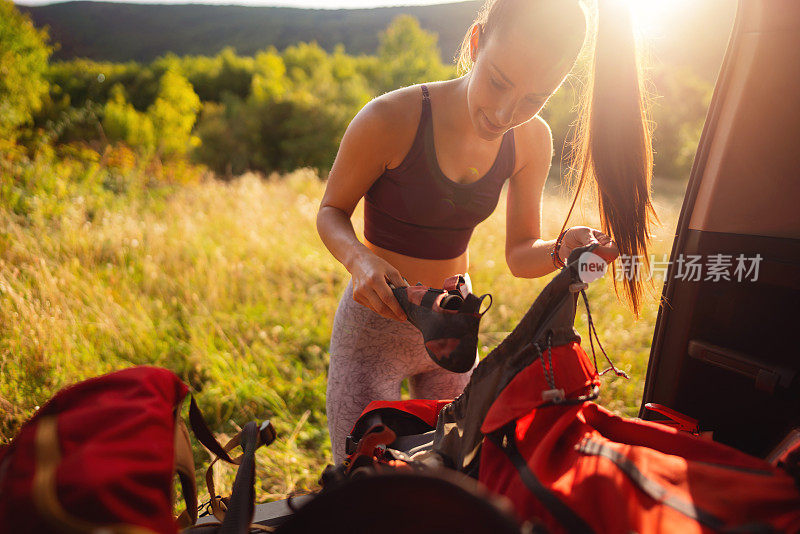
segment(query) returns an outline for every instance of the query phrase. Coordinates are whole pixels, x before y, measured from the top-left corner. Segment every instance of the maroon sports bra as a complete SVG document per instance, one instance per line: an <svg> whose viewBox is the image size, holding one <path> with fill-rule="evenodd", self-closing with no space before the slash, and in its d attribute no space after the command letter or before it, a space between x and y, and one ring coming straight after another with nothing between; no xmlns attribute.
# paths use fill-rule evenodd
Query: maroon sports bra
<svg viewBox="0 0 800 534"><path fill-rule="evenodd" d="M433 139L430 98L427 87L422 85L423 101L421 117L412 147L400 165L391 169L386 169L365 194L364 227L366 240L380 247L409 256L424 259L448 259L457 257L465 251L475 226L490 216L497 205L503 184L513 173L515 162L514 132L510 130L504 134L498 154L490 170L475 182L463 184L452 181L443 174L437 162Z"/></svg>

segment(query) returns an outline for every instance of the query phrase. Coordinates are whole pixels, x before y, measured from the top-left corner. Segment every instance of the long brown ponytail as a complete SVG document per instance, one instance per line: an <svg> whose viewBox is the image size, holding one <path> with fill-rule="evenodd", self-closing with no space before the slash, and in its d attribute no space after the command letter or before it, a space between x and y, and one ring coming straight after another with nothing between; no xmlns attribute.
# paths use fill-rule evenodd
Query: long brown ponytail
<svg viewBox="0 0 800 534"><path fill-rule="evenodd" d="M617 269L622 269L623 297L638 317L643 291L642 275L649 266L648 249L651 223L657 218L651 202L650 193L653 159L650 129L629 7L619 0L598 0L596 33L590 36L594 41L594 54L587 69L589 80L585 87L581 112L572 140L571 164L568 178L575 196L564 224L565 228L578 199L587 185L596 184L602 232L612 236L620 250L620 259L612 264L615 288L619 292L616 279Z"/></svg>
<svg viewBox="0 0 800 534"><path fill-rule="evenodd" d="M612 236L620 250L620 258L612 264L615 289L619 296L620 290L616 280L618 269L622 269L622 297L638 317L644 287L642 275L649 265L647 252L652 221L657 219L650 197L653 158L650 129L629 7L621 0L595 0L597 12L591 13L584 50L595 52L584 59L587 75L580 114L570 141L568 181L575 196L561 230L566 227L577 201L587 189L596 189L602 231ZM530 11L531 7L542 5L543 0L486 0L473 24L480 24L484 37L519 16L543 16L543 11ZM456 59L460 73L468 72L472 65L469 50L471 32L467 32ZM575 15L580 0L556 0L554 5L563 7L547 16L569 18ZM571 53L571 39L548 32L552 37L551 50L555 53ZM558 28L576 28L580 26L556 24ZM547 20L548 26L558 21Z"/></svg>

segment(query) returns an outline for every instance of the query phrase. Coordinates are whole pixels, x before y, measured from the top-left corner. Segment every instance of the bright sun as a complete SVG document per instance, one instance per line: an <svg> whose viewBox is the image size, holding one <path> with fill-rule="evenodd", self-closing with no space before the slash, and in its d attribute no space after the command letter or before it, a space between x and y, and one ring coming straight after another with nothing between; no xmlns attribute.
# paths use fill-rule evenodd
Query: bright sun
<svg viewBox="0 0 800 534"><path fill-rule="evenodd" d="M660 37L663 30L662 24L665 18L669 13L684 9L688 6L690 0L624 0L629 4L634 24L637 29L644 37L651 38L655 38Z"/></svg>

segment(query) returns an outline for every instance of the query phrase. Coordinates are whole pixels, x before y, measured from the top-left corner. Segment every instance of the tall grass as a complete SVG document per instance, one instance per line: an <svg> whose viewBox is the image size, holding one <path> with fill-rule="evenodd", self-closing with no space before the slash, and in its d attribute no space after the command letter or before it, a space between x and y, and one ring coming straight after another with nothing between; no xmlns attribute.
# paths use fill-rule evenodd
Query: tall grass
<svg viewBox="0 0 800 534"><path fill-rule="evenodd" d="M129 187L143 170L131 166L115 175L129 185L100 203L90 191L106 194L115 182L105 174L98 189L78 188L24 199L24 208L0 205L0 442L8 442L24 420L62 386L116 369L143 364L169 367L187 383L217 432L229 435L250 418L271 418L279 432L279 441L259 454L260 501L284 497L292 491L312 489L330 456L324 408L328 344L334 311L349 276L319 241L313 220L325 185L310 171L302 170L283 176L245 175L229 183L206 179L159 189ZM617 365L631 374L631 381L606 378L601 403L628 416L637 412L657 308L656 299L646 305L638 322L615 298L608 276L588 289L593 315L605 348ZM483 356L511 330L549 278L532 280L511 277L503 259L505 205L503 200L493 216L478 227L471 245L470 273L477 293L492 292L495 304L482 323L480 352ZM670 196L657 199L657 210L665 225L655 239L655 252L668 254L680 202ZM556 235L567 209L567 200L552 190L544 198L543 235ZM42 164L28 172L39 177L67 171ZM55 176L52 186L67 187L68 178ZM358 233L362 232L360 206L353 219ZM586 333L585 311L577 319L578 330ZM217 475L223 487L230 482L230 471ZM597 224L596 217L587 216L572 223Z"/></svg>

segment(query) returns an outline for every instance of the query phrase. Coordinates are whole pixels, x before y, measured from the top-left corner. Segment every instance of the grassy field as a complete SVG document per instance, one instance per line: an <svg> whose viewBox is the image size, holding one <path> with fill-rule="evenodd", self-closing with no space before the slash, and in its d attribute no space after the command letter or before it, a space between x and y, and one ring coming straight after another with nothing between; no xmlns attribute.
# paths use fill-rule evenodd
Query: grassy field
<svg viewBox="0 0 800 534"><path fill-rule="evenodd" d="M0 444L11 439L21 423L58 389L73 382L132 365L147 364L171 368L191 387L198 401L218 432L230 434L250 418L271 418L281 436L273 446L258 453L259 501L281 498L293 491L313 488L330 455L324 408L328 341L337 300L347 281L347 273L326 250L315 231L315 214L324 185L311 171L301 170L286 176L263 178L249 174L229 183L207 180L163 189L147 188L100 203L82 189L59 193L57 205L35 195L27 197L24 210L0 206ZM629 373L632 379L605 378L601 403L625 415L637 414L656 314L661 279L638 321L616 299L608 276L590 287L589 296L600 338L615 364ZM482 321L480 354L484 355L510 331L549 279L515 279L504 264L504 204L502 200L493 216L477 228L472 244L470 271L476 293L492 292L495 305ZM657 196L656 209L664 225L656 231L653 250L658 256L669 253L683 190ZM543 235L555 236L569 204L555 191L545 195ZM571 224L598 224L588 209ZM586 316L581 306L576 328L586 334ZM230 482L230 471L221 468L218 482L225 488ZM41 168L27 171L32 177L57 170ZM354 218L358 232L362 231L360 206ZM198 452L198 463L208 459Z"/></svg>

